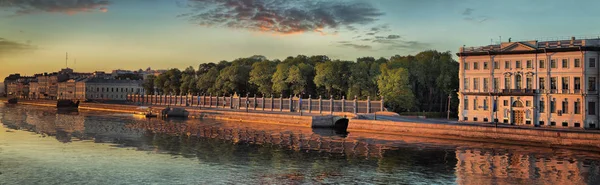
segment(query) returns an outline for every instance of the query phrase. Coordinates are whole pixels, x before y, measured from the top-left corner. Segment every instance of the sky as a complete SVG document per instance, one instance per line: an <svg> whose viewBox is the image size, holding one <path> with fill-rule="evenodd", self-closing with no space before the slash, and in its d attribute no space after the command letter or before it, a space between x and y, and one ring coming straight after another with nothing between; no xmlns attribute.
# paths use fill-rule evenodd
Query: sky
<svg viewBox="0 0 600 185"><path fill-rule="evenodd" d="M395 55L408 55L431 49L456 53L461 46L481 46L510 38L514 41L576 36L600 36L600 26L597 22L596 7L600 7L600 1L594 0L566 1L560 0L508 0L498 1L476 0L0 0L0 78L15 73L30 75L37 73L57 71L67 66L81 72L108 71L115 69L161 69L195 67L202 63L215 62L262 54L270 59L284 59L289 56L306 55L327 55L332 59L353 60L359 57L367 56L388 58ZM65 55L68 51L68 62Z"/></svg>

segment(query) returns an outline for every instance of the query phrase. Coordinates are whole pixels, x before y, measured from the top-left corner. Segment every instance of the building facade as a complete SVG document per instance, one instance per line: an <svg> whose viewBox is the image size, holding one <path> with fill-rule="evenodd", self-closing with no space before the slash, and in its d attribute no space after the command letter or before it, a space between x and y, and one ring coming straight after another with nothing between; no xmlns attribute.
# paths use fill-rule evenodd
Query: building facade
<svg viewBox="0 0 600 185"><path fill-rule="evenodd" d="M104 100L123 101L127 100L127 94L144 94L144 90L142 86L142 80L122 80L99 78L89 78L85 83L85 95L87 99L94 100Z"/></svg>
<svg viewBox="0 0 600 185"><path fill-rule="evenodd" d="M458 55L460 59L460 88L458 94L460 102L459 109L459 117L460 121L479 122L496 122L505 124L550 127L568 127L598 129L598 123L599 95L598 91L600 68L598 61L600 57L600 39L572 39L568 40L541 42L534 41L518 42L504 42L500 44L478 47L461 47Z"/></svg>

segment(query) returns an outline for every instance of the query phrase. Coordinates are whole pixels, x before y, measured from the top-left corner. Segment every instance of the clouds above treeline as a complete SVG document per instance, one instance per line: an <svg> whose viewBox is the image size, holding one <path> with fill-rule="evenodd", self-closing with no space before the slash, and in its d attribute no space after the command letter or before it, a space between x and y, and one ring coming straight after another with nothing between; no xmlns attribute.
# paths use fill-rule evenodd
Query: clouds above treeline
<svg viewBox="0 0 600 185"><path fill-rule="evenodd" d="M71 15L83 12L107 12L110 4L109 0L0 0L0 8L9 11L14 11L15 15L19 15L41 13L63 13Z"/></svg>
<svg viewBox="0 0 600 185"><path fill-rule="evenodd" d="M342 29L353 30L355 25L364 25L375 22L384 14L367 1L348 0L342 1L320 0L188 0L185 6L191 8L191 12L181 15L193 23L208 26L214 26L265 32L270 32L280 34L289 34L309 32L316 32L325 33L325 30L338 30Z"/></svg>
<svg viewBox="0 0 600 185"><path fill-rule="evenodd" d="M11 55L34 50L36 49L36 47L31 45L28 40L28 43L21 43L14 41L8 40L0 37L0 57L5 56Z"/></svg>

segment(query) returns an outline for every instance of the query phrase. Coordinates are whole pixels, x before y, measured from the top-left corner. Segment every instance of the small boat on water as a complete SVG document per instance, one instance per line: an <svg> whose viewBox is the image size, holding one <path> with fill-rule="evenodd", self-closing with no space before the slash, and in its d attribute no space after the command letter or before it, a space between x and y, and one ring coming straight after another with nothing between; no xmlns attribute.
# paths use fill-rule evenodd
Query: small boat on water
<svg viewBox="0 0 600 185"><path fill-rule="evenodd" d="M168 107L162 110L161 111L161 115L162 117L166 117L170 118L173 117L184 118L188 118L189 114L189 112L183 108L172 108Z"/></svg>
<svg viewBox="0 0 600 185"><path fill-rule="evenodd" d="M58 100L57 103L57 108L69 108L78 109L79 103L81 102L77 101L75 102L71 100Z"/></svg>
<svg viewBox="0 0 600 185"><path fill-rule="evenodd" d="M7 100L7 103L10 104L17 104L18 102L18 98L11 98Z"/></svg>
<svg viewBox="0 0 600 185"><path fill-rule="evenodd" d="M158 115L154 113L153 114L153 110L152 107L140 107L137 109L143 109L143 111L136 112L135 115L147 117L145 118L151 118L158 117Z"/></svg>

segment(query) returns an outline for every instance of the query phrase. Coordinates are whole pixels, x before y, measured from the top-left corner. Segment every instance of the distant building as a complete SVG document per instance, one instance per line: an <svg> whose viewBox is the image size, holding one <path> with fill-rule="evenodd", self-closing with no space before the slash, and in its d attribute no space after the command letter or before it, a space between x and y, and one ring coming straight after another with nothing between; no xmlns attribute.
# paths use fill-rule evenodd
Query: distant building
<svg viewBox="0 0 600 185"><path fill-rule="evenodd" d="M29 98L30 93L29 90L29 86L30 82L35 80L35 77L27 77L19 76L19 78L18 79L14 81L10 81L7 86L7 95L10 97Z"/></svg>
<svg viewBox="0 0 600 185"><path fill-rule="evenodd" d="M0 97L4 96L5 94L5 87L3 82L0 82Z"/></svg>
<svg viewBox="0 0 600 185"><path fill-rule="evenodd" d="M144 90L142 86L142 80L122 80L99 78L89 78L85 83L85 95L87 99L98 100L117 100L122 101L126 100L128 94L144 94Z"/></svg>
<svg viewBox="0 0 600 185"><path fill-rule="evenodd" d="M84 77L80 77L75 79L70 79L64 82L60 82L58 86L58 99L62 99L81 100L85 100L86 98L85 94L86 96L85 84L88 78Z"/></svg>
<svg viewBox="0 0 600 185"><path fill-rule="evenodd" d="M459 73L460 87L458 95L460 100L459 115L461 121L480 122L498 122L507 124L549 127L563 127L598 128L600 105L599 101L600 63L600 39L572 39L568 40L541 42L534 41L516 42L504 42L500 44L478 47L461 47L457 54L460 58L460 69Z"/></svg>

